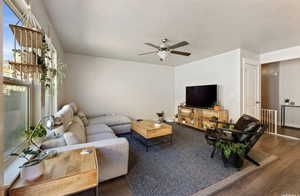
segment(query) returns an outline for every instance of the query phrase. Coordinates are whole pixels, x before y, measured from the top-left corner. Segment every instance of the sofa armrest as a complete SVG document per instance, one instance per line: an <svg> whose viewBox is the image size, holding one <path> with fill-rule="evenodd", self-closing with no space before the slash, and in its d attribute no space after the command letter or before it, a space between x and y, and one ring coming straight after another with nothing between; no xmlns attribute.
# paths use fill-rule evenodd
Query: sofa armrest
<svg viewBox="0 0 300 196"><path fill-rule="evenodd" d="M55 148L49 150L57 150L58 152L62 152L77 149L89 147L95 147L97 151L97 155L99 168L99 178L100 182L124 175L128 173L129 146L128 142L126 138L115 138L93 142L66 146Z"/></svg>

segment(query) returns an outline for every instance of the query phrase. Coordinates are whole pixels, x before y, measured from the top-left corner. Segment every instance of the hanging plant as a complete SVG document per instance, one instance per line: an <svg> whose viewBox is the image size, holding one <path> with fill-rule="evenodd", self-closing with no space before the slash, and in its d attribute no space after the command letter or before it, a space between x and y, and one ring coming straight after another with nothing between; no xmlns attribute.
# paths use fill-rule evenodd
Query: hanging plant
<svg viewBox="0 0 300 196"><path fill-rule="evenodd" d="M48 43L46 41L46 36L44 35L43 37L41 51L40 49L40 53L34 53L37 55L38 61L37 61L40 68L40 79L41 85L47 88L50 88L51 86L52 80L55 76L56 75L56 71L54 68L50 68L49 65L49 63L52 59L49 54L50 51Z"/></svg>

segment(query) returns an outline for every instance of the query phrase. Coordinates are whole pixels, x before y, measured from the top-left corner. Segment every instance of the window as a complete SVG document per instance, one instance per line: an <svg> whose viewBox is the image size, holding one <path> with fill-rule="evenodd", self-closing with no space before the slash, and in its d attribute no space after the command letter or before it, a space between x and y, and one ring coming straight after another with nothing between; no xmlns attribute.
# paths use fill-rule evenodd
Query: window
<svg viewBox="0 0 300 196"><path fill-rule="evenodd" d="M9 81L4 81L3 89L4 93L4 115L5 119L4 126L5 134L4 132L5 144L4 142L5 157L8 157L8 154L17 149L19 145L21 145L23 140L24 134L23 136L23 131L28 128L29 124L29 87L24 84L19 84L15 81L7 82Z"/></svg>
<svg viewBox="0 0 300 196"><path fill-rule="evenodd" d="M14 41L14 36L8 24L15 24L20 20L17 16L13 11L8 5L9 4L4 3L3 6L3 57L3 68L4 82L3 86L4 102L4 153L6 164L11 160L8 154L18 149L22 145L24 134L23 136L23 131L29 127L30 113L30 85L24 83L18 80L13 73L8 62L13 59L13 51L15 42Z"/></svg>
<svg viewBox="0 0 300 196"><path fill-rule="evenodd" d="M14 59L13 49L19 47L17 42L15 42L14 36L8 24L15 24L22 25L18 18L21 14L14 6L13 2L8 0L3 5L3 58L3 74L5 78L4 83L4 110L5 108L4 116L5 156L7 165L11 160L7 155L22 145L24 129L25 129L37 122L42 116L53 114L55 110L57 87L56 80L50 89L44 88L34 82L30 84L25 83L19 80L18 74L15 74L8 62ZM57 56L55 48L48 37L49 47L51 51L52 57L54 59L52 67L56 67L57 61ZM30 99L33 98L34 102Z"/></svg>
<svg viewBox="0 0 300 196"><path fill-rule="evenodd" d="M3 5L3 16L4 14L3 21L3 37L4 35L3 42L3 60L4 58L3 67L3 76L13 78L13 72L8 62L14 59L12 50L14 49L14 36L9 26L9 24L16 24L19 20L19 19L15 13L12 10L5 2ZM17 42L17 47L19 47Z"/></svg>

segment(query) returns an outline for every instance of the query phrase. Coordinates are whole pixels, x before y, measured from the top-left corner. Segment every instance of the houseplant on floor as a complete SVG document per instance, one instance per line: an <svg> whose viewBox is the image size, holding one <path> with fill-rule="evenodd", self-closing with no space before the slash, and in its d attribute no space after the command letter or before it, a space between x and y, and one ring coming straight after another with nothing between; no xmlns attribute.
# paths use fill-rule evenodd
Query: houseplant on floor
<svg viewBox="0 0 300 196"><path fill-rule="evenodd" d="M47 131L45 127L41 124L41 120L47 117L43 117L34 127L31 127L27 130L24 131L25 137L25 141L26 147L19 152L11 153L10 156L16 156L20 158L22 158L26 160L19 168L21 168L21 177L26 180L31 181L36 179L42 175L44 170L44 165L43 160L50 154L41 150L41 149L37 143L36 145L35 139L43 138L47 135ZM50 120L49 118L49 124L47 121L47 128L52 128L54 123L52 116Z"/></svg>
<svg viewBox="0 0 300 196"><path fill-rule="evenodd" d="M224 163L225 167L227 167L230 165L232 165L237 168L241 168L243 165L243 159L245 156L248 146L244 144L240 143L236 143L223 141L219 141L216 143L216 147L222 151L222 159Z"/></svg>

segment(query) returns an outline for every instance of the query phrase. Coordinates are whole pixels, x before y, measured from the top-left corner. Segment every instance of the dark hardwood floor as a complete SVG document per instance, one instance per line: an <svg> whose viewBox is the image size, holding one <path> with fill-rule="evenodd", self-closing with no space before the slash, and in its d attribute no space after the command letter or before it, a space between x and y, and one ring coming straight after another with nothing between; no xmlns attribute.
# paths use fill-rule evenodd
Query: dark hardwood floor
<svg viewBox="0 0 300 196"><path fill-rule="evenodd" d="M281 196L285 194L296 195L300 195L300 141L294 140L272 135L264 135L262 139L259 141L255 147L255 149L271 153L277 155L279 159L270 165L263 168L237 182L231 186L215 195L220 196L229 196L233 195L254 196Z"/></svg>
<svg viewBox="0 0 300 196"><path fill-rule="evenodd" d="M299 138L300 140L300 129L298 128L285 127L283 128L279 127L278 130L278 134L289 136Z"/></svg>
<svg viewBox="0 0 300 196"><path fill-rule="evenodd" d="M285 194L289 194L300 195L300 141L272 135L265 134L256 145L254 149L277 155L279 159L273 163L253 173L230 186L216 194L218 196L233 196L231 195L240 196L281 196ZM106 182L100 184L100 196L131 196L132 194L129 188L125 177L121 177L116 179ZM83 196L91 195L93 194L83 194Z"/></svg>

